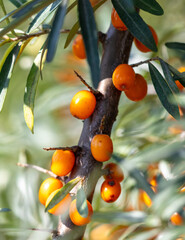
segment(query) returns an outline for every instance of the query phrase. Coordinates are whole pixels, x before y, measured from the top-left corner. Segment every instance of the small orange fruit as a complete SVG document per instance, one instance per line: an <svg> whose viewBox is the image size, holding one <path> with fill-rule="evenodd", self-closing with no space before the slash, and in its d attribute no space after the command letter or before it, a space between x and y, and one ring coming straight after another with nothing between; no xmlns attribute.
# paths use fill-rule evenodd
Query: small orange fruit
<svg viewBox="0 0 185 240"><path fill-rule="evenodd" d="M106 179L114 179L119 182L120 182L124 179L124 175L122 169L119 167L120 166L114 163L108 163L110 164L106 164L103 169L108 170L108 171L107 175L102 176Z"/></svg>
<svg viewBox="0 0 185 240"><path fill-rule="evenodd" d="M47 179L43 181L40 187L39 192L39 200L44 206L45 204L47 199L52 192L62 187L63 187L63 183L59 180L54 178L47 178Z"/></svg>
<svg viewBox="0 0 185 240"><path fill-rule="evenodd" d="M47 211L50 213L57 216L62 214L66 212L69 208L71 202L71 198L70 194L67 194L61 201L52 208L49 210ZM48 205L56 194L57 194L60 189L58 189L56 190L50 194L46 201L45 207L49 206Z"/></svg>
<svg viewBox="0 0 185 240"><path fill-rule="evenodd" d="M132 87L125 91L125 94L130 100L135 101L139 101L143 99L147 94L147 83L145 79L144 79L142 75L138 74L135 74L135 81Z"/></svg>
<svg viewBox="0 0 185 240"><path fill-rule="evenodd" d="M104 201L110 203L116 201L120 195L121 191L121 186L119 182L114 179L108 179L104 181L101 187L101 196Z"/></svg>
<svg viewBox="0 0 185 240"><path fill-rule="evenodd" d="M113 151L113 144L111 139L108 135L104 134L98 134L94 136L91 142L91 152L93 156L95 159L96 160L100 162L108 161L110 158Z"/></svg>
<svg viewBox="0 0 185 240"><path fill-rule="evenodd" d="M133 69L130 65L126 64L121 64L117 66L113 73L112 77L113 83L116 88L121 91L124 91L129 89L134 85L135 79L135 73Z"/></svg>
<svg viewBox="0 0 185 240"><path fill-rule="evenodd" d="M74 199L71 204L69 210L69 215L71 220L75 225L80 226L85 225L89 223L92 215L93 214L93 210L92 206L88 200L87 199L88 215L87 217L82 217L79 213L77 209L76 203L76 199Z"/></svg>
<svg viewBox="0 0 185 240"><path fill-rule="evenodd" d="M68 174L72 169L75 163L75 156L73 152L68 150L56 150L53 155L52 158L51 167L51 171L54 173L58 176L64 176Z"/></svg>
<svg viewBox="0 0 185 240"><path fill-rule="evenodd" d="M134 42L138 50L140 50L142 52L147 53L145 52L150 52L151 50L144 45L145 44L141 43L138 39L134 38ZM154 40L157 46L158 42L158 37L155 31L152 27L148 25L149 28L153 36Z"/></svg>
<svg viewBox="0 0 185 240"><path fill-rule="evenodd" d="M127 29L127 28L123 22L122 21L115 9L113 8L111 16L112 25L117 29L121 31L126 31Z"/></svg>
<svg viewBox="0 0 185 240"><path fill-rule="evenodd" d="M152 200L151 199L145 191L142 190L141 189L139 194L141 195L139 197L140 199L146 206L151 207L152 205Z"/></svg>
<svg viewBox="0 0 185 240"><path fill-rule="evenodd" d="M90 0L90 2L93 8L99 1L100 3L100 0L99 0Z"/></svg>
<svg viewBox="0 0 185 240"><path fill-rule="evenodd" d="M176 81L175 82L180 91L181 91L185 88L184 87L178 80ZM178 70L178 71L182 73L185 72L185 67L181 66L183 67L179 67Z"/></svg>
<svg viewBox="0 0 185 240"><path fill-rule="evenodd" d="M183 192L185 192L185 186L181 188L180 190L181 194Z"/></svg>
<svg viewBox="0 0 185 240"><path fill-rule="evenodd" d="M172 224L175 225L182 225L183 223L183 219L181 215L179 213L175 212L171 217L170 219Z"/></svg>
<svg viewBox="0 0 185 240"><path fill-rule="evenodd" d="M77 36L74 41L72 47L73 52L75 56L81 59L85 59L86 58L86 54L85 49L83 38L81 34L77 35Z"/></svg>
<svg viewBox="0 0 185 240"><path fill-rule="evenodd" d="M85 90L83 90L76 93L72 99L70 106L70 111L73 116L80 119L85 119L89 118L94 111L96 106L96 99L94 95L94 94L89 91Z"/></svg>

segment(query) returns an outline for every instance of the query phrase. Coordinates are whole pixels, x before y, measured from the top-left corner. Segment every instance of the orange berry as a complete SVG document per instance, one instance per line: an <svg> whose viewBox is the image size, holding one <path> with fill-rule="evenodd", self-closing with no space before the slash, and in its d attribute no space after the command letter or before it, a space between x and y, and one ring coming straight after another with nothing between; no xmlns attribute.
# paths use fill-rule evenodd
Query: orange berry
<svg viewBox="0 0 185 240"><path fill-rule="evenodd" d="M124 175L122 169L119 167L120 166L114 163L108 163L110 164L106 164L103 169L109 170L108 171L108 173L102 177L106 178L104 179L114 179L119 182L120 182L124 179Z"/></svg>
<svg viewBox="0 0 185 240"><path fill-rule="evenodd" d="M133 101L139 101L143 99L147 94L147 83L145 79L144 79L142 75L138 74L136 74L135 77L135 81L133 86L127 90L126 89L125 94L127 97L128 98Z"/></svg>
<svg viewBox="0 0 185 240"><path fill-rule="evenodd" d="M117 29L121 31L126 31L127 29L127 28L123 22L122 21L115 9L113 8L111 16L112 25Z"/></svg>
<svg viewBox="0 0 185 240"><path fill-rule="evenodd" d="M140 198L139 196L140 199L146 206L151 207L152 205L152 200L151 199L145 191L141 190L140 191Z"/></svg>
<svg viewBox="0 0 185 240"><path fill-rule="evenodd" d="M155 193L156 191L157 193L157 181L156 176L152 176L154 177L152 178L151 179L149 182L151 186L151 187Z"/></svg>
<svg viewBox="0 0 185 240"><path fill-rule="evenodd" d="M183 223L183 219L181 215L179 213L175 212L171 217L170 219L172 224L175 225L182 225Z"/></svg>
<svg viewBox="0 0 185 240"><path fill-rule="evenodd" d="M50 213L57 216L62 214L66 212L69 208L71 202L71 198L70 194L67 194L61 201L52 208L49 210L47 211ZM57 194L60 189L58 189L56 190L50 194L46 201L45 207L49 206L48 205L56 194Z"/></svg>
<svg viewBox="0 0 185 240"><path fill-rule="evenodd" d="M91 142L91 152L93 156L95 159L96 160L100 162L108 161L110 158L113 151L113 144L111 139L108 135L104 134L98 134L94 136Z"/></svg>
<svg viewBox="0 0 185 240"><path fill-rule="evenodd" d="M99 1L100 3L100 0L99 0L90 0L90 2L93 8Z"/></svg>
<svg viewBox="0 0 185 240"><path fill-rule="evenodd" d="M181 194L183 192L185 192L185 186L181 188L180 190Z"/></svg>
<svg viewBox="0 0 185 240"><path fill-rule="evenodd" d="M72 48L74 55L81 59L85 59L86 58L86 54L85 49L83 38L81 34L78 34L73 43Z"/></svg>
<svg viewBox="0 0 185 240"><path fill-rule="evenodd" d="M51 171L57 175L60 176L64 176L68 174L72 169L75 163L75 156L73 152L68 150L62 151L64 150L56 150L53 155L52 158L51 167Z"/></svg>
<svg viewBox="0 0 185 240"><path fill-rule="evenodd" d="M76 199L74 199L71 204L69 210L69 215L71 220L75 225L80 226L85 225L89 223L92 215L93 214L93 210L92 206L88 200L87 199L88 215L87 217L82 217L79 213L76 206Z"/></svg>
<svg viewBox="0 0 185 240"><path fill-rule="evenodd" d="M44 206L45 204L47 199L52 192L62 187L63 187L63 185L61 181L57 179L53 178L47 178L47 179L43 181L40 187L39 192L39 200Z"/></svg>
<svg viewBox="0 0 185 240"><path fill-rule="evenodd" d="M112 77L113 83L116 88L121 91L124 91L129 89L134 85L135 79L135 73L132 67L127 64L121 64L117 66L113 73Z"/></svg>
<svg viewBox="0 0 185 240"><path fill-rule="evenodd" d="M140 50L140 51L145 53L148 52L152 51L148 48L142 43L138 40L139 39L134 38L134 42L138 50ZM157 46L158 43L158 37L155 31L152 27L148 25L149 28L152 33L153 37Z"/></svg>
<svg viewBox="0 0 185 240"><path fill-rule="evenodd" d="M82 90L75 94L73 98L72 99L70 106L70 111L73 116L80 119L85 119L89 118L94 111L96 106L96 99L92 92L86 90Z"/></svg>
<svg viewBox="0 0 185 240"><path fill-rule="evenodd" d="M184 87L178 80L176 81L175 82L180 91L182 91ZM183 67L180 67L179 66L178 71L182 73L185 72L185 67L181 66Z"/></svg>
<svg viewBox="0 0 185 240"><path fill-rule="evenodd" d="M114 179L108 179L104 181L101 187L101 196L104 201L110 203L116 201L120 195L121 191L121 186L119 182Z"/></svg>

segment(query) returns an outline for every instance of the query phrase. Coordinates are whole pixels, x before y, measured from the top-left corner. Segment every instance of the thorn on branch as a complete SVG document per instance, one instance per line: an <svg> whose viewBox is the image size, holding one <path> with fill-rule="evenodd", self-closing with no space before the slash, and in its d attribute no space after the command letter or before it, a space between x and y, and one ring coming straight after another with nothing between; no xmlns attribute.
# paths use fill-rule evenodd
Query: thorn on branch
<svg viewBox="0 0 185 240"><path fill-rule="evenodd" d="M143 64L147 63L151 61L155 61L161 59L158 57L159 56L148 59L144 61L141 61L137 63L129 65L132 67L136 67Z"/></svg>
<svg viewBox="0 0 185 240"><path fill-rule="evenodd" d="M74 72L76 75L80 80L90 91L91 92L95 95L99 95L102 94L98 91L94 89L83 79L81 75L79 75L74 69Z"/></svg>
<svg viewBox="0 0 185 240"><path fill-rule="evenodd" d="M76 146L73 146L69 147L56 147L42 148L47 151L60 150L69 150L74 152L74 153L82 149L80 148L82 147Z"/></svg>
<svg viewBox="0 0 185 240"><path fill-rule="evenodd" d="M104 115L101 121L101 123L99 129L100 133L102 134L104 130L105 127L105 123L106 115Z"/></svg>

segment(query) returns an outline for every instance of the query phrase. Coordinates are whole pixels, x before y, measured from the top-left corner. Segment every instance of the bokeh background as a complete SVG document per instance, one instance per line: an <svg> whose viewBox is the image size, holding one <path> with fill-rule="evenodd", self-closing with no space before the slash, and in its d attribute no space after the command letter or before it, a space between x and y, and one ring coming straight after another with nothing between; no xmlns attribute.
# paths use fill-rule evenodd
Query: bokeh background
<svg viewBox="0 0 185 240"><path fill-rule="evenodd" d="M12 211L0 213L0 240L27 239L42 240L51 239L49 230L56 229L58 218L44 213L44 207L38 202L38 190L41 182L49 176L32 169L21 168L15 165L19 162L33 164L49 169L52 153L44 151L43 147L73 146L77 144L81 131L83 122L70 116L69 106L72 96L80 90L85 88L73 72L74 69L90 83L90 76L88 66L85 60L78 60L71 51L71 45L65 50L64 45L67 34L62 34L55 58L53 62L44 66L43 73L43 80L39 80L35 103L35 119L34 134L32 134L25 124L23 112L23 99L27 76L32 63L44 41L46 36L33 39L27 47L15 67L3 109L0 115L0 208L8 208ZM125 210L128 206L138 210L139 192L135 179L131 178L127 170L133 164L145 174L146 178L149 177L151 163L157 162L157 172L159 176L159 186L164 177L169 180L179 176L185 168L185 152L183 148L184 134L183 130L185 126L183 119L177 123L169 118L168 114L161 105L152 87L147 65L142 65L134 70L138 73L142 73L146 78L149 85L149 94L143 101L136 103L127 100L124 94L120 98L119 115L113 129L112 136L115 154L119 154L125 160L120 163L126 176L122 186L122 194L116 204L106 204L100 198L100 186L103 180L101 178L96 189L93 205L95 210L107 211L113 209L121 211ZM185 0L158 0L165 12L163 16L154 16L141 11L144 20L156 30L159 38L159 51L155 54L142 54L133 45L130 59L130 63L135 63L156 55L161 57L177 68L185 64L185 57L183 53L167 49L163 43L170 41L179 41L184 42L185 36ZM110 18L112 6L109 0L95 12L98 31L106 32L110 24ZM97 234L92 234L91 230L97 224L93 221L85 235L85 239L104 239L101 235L97 238L98 234L108 231L116 226L109 223ZM76 21L76 8L65 18L64 29L70 29ZM13 10L14 6L8 1L4 1L7 11ZM1 59L8 45L4 45L0 50ZM29 23L24 23L21 29L25 32ZM4 16L0 7L0 17ZM112 239L118 239L115 235ZM179 126L174 129L174 125Z"/></svg>

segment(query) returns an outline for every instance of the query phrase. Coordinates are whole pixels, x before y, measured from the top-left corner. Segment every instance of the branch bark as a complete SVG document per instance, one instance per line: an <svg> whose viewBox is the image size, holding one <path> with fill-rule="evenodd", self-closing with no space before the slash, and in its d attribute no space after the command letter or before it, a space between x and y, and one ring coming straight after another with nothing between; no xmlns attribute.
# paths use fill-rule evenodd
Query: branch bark
<svg viewBox="0 0 185 240"><path fill-rule="evenodd" d="M77 157L75 166L73 170L68 179L68 181L77 177L85 178L83 187L86 193L87 198L91 203L93 196L94 190L98 180L102 174L101 166L102 168L102 163L95 161L91 153L90 146L91 140L95 134L100 133L100 127L103 118L105 127L103 133L110 135L111 133L112 127L118 113L118 106L121 93L113 86L111 77L114 70L119 64L128 62L131 47L133 39L132 35L128 31L122 32L117 30L111 25L106 35L106 38L104 44L104 51L101 62L101 81L98 87L98 91L103 95L97 97L97 103L95 111L92 116L84 121L84 125L78 145L81 147L81 151ZM53 240L65 239L74 240L82 239L85 230L85 226L81 227L77 227L73 225L69 218L67 219L60 219L58 227L58 233L53 235ZM73 193L76 193L77 188L73 189Z"/></svg>

